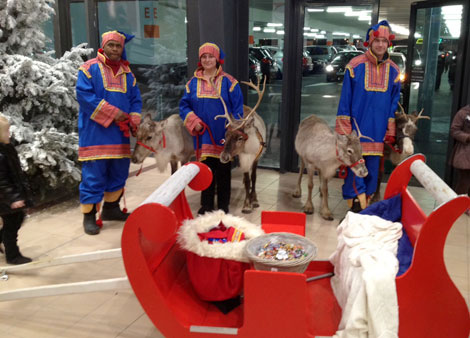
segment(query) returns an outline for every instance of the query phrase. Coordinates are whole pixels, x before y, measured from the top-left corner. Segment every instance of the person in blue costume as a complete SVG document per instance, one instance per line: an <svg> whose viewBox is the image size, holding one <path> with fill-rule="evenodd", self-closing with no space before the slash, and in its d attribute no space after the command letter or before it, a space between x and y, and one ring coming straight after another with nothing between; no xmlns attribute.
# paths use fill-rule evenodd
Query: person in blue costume
<svg viewBox="0 0 470 338"><path fill-rule="evenodd" d="M342 188L343 198L347 200L349 208L356 212L366 208L370 198L376 190L381 156L383 156L384 143L394 144L396 135L395 115L400 97L400 84L399 77L400 71L397 65L390 60L387 50L394 38L387 20L384 20L369 28L364 45L370 47L365 53L354 58L347 65L337 114L335 131L340 134L348 134L355 130L357 124L361 133L373 140L362 138L361 142L364 158L369 174L364 178L356 177L353 172L349 169Z"/></svg>
<svg viewBox="0 0 470 338"><path fill-rule="evenodd" d="M207 189L201 192L201 207L197 214L203 214L208 211L215 210L214 201L215 192L217 188L217 209L221 209L228 213L230 200L231 186L231 162L225 164L220 162L220 155L223 150L223 144L225 136L225 130L226 118L214 119L218 115L224 115L224 108L220 96L226 104L228 112L236 119L243 117L243 96L237 80L223 71L222 66L224 59L224 52L215 43L205 43L199 47L199 63L194 75L187 83L185 92L180 102L180 114L185 126L194 139L194 145L197 159L209 166L213 175L213 181Z"/></svg>
<svg viewBox="0 0 470 338"><path fill-rule="evenodd" d="M136 79L129 67L124 47L127 42L134 37L118 31L109 31L102 35L102 48L98 49L97 57L86 62L79 68L76 90L77 99L80 106L78 123L79 141L79 159L82 163L82 179L79 187L81 208L84 218L83 222L85 233L92 235L100 233L100 220L96 221L96 214L100 207L100 202L104 199L101 215L102 220L126 220L129 214L120 208L120 202L128 175L131 155L130 142L130 131L134 136L141 119L142 102L139 89L136 84Z"/></svg>

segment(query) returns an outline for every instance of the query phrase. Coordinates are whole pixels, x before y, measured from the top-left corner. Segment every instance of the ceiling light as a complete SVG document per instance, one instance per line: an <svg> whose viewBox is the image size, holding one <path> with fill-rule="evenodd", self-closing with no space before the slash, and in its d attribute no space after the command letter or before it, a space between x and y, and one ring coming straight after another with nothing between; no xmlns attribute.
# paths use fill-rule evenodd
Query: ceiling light
<svg viewBox="0 0 470 338"><path fill-rule="evenodd" d="M356 39L360 39L362 37L360 35L354 34L352 37Z"/></svg>
<svg viewBox="0 0 470 338"><path fill-rule="evenodd" d="M267 26L270 27L281 27L284 25L281 23L267 23Z"/></svg>
<svg viewBox="0 0 470 338"><path fill-rule="evenodd" d="M352 10L351 6L333 6L331 7L327 7L327 12L332 13L351 12Z"/></svg>
<svg viewBox="0 0 470 338"><path fill-rule="evenodd" d="M264 28L263 31L265 33L274 33L276 30L273 28Z"/></svg>
<svg viewBox="0 0 470 338"><path fill-rule="evenodd" d="M360 21L369 21L371 20L371 16L359 16L358 19Z"/></svg>
<svg viewBox="0 0 470 338"><path fill-rule="evenodd" d="M463 6L461 5L455 5L453 6L445 6L441 7L441 12L444 14L453 14L462 13Z"/></svg>
<svg viewBox="0 0 470 338"><path fill-rule="evenodd" d="M309 31L313 32L317 32L320 30L318 29L312 29Z"/></svg>
<svg viewBox="0 0 470 338"><path fill-rule="evenodd" d="M284 35L285 33L285 31L283 30L280 30L276 31L276 34L279 35Z"/></svg>
<svg viewBox="0 0 470 338"><path fill-rule="evenodd" d="M304 27L304 30L310 30L312 28L308 27Z"/></svg>
<svg viewBox="0 0 470 338"><path fill-rule="evenodd" d="M326 10L322 9L312 8L307 8L307 12L323 12Z"/></svg>
<svg viewBox="0 0 470 338"><path fill-rule="evenodd" d="M325 35L321 34L316 34L316 38L321 39L325 38Z"/></svg>
<svg viewBox="0 0 470 338"><path fill-rule="evenodd" d="M390 24L391 29L392 27L392 32L396 33L397 34L404 35L408 36L409 34L409 30L406 28L405 27L393 24Z"/></svg>
<svg viewBox="0 0 470 338"><path fill-rule="evenodd" d="M261 27L257 26L254 26L252 30L255 31L261 31Z"/></svg>
<svg viewBox="0 0 470 338"><path fill-rule="evenodd" d="M349 37L350 35L350 33L338 32L334 32L331 34L341 36L345 36Z"/></svg>

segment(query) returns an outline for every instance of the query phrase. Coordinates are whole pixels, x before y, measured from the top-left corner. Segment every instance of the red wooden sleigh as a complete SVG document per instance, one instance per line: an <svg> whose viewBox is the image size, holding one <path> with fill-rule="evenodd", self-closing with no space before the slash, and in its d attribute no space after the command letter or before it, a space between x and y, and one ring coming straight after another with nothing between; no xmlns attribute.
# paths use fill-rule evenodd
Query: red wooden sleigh
<svg viewBox="0 0 470 338"><path fill-rule="evenodd" d="M331 336L336 332L341 316L341 310L332 291L328 277L308 282L308 278L332 272L334 267L327 261L312 261L305 274L249 270L245 272L243 304L225 316L212 304L199 300L190 284L185 263L185 254L176 245L176 231L184 219L193 217L184 193L186 184L196 190L203 190L213 178L208 168L200 163L192 163L178 170L171 178L132 213L125 225L122 238L122 254L128 278L136 295L150 319L165 337L224 337L228 335L237 335L241 337L302 337ZM406 273L396 279L399 308L399 338L440 337L467 338L470 330L470 319L466 302L448 275L443 258L445 239L454 222L470 205L470 199L465 196L458 196L424 164L424 155L415 155L400 164L391 175L385 194L386 198L402 193L402 221L414 248L412 263ZM262 213L262 225L266 232L287 231L305 235L305 215L300 213L266 212ZM406 188L411 176L423 173L436 183L422 182L427 190L439 189L445 191L431 192L438 200L443 198L442 204L427 216Z"/></svg>

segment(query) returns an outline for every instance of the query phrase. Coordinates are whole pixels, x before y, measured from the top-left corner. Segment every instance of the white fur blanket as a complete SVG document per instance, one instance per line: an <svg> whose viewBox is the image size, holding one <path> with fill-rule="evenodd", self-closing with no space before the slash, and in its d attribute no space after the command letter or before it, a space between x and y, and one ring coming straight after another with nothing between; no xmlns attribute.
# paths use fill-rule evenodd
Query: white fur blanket
<svg viewBox="0 0 470 338"><path fill-rule="evenodd" d="M244 255L244 250L247 240L265 234L259 225L253 224L242 218L227 214L220 210L205 214L196 218L184 221L183 225L179 228L178 232L177 241L182 248L203 257L221 258L243 262L249 262L249 259ZM245 240L238 242L216 243L210 244L206 241L201 241L197 234L207 232L218 225L221 220L226 227L234 227L241 231L245 234Z"/></svg>
<svg viewBox="0 0 470 338"><path fill-rule="evenodd" d="M343 312L339 327L334 337L343 338L350 338L354 337L363 338L387 338L398 337L398 307L396 291L395 278L398 268L398 261L396 257L398 241L402 234L402 223L393 223L376 216L362 215L349 212L337 229L338 239L337 249L329 259L335 267L335 275L331 281L332 288Z"/></svg>

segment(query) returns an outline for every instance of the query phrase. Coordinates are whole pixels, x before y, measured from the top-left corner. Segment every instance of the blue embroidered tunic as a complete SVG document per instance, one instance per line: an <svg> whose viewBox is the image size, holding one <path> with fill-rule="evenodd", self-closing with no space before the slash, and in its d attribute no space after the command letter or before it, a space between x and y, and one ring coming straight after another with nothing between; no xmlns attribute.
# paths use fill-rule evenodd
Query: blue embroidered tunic
<svg viewBox="0 0 470 338"><path fill-rule="evenodd" d="M102 159L131 158L129 137L124 136L118 125L112 122L119 111L129 114L129 118L134 125L139 126L142 103L139 90L136 84L136 80L130 69L127 61L122 61L118 71L115 76L110 66L106 64L105 56L98 52L97 57L86 62L79 69L76 89L77 99L80 105L78 124L79 138L79 161L86 161Z"/></svg>
<svg viewBox="0 0 470 338"><path fill-rule="evenodd" d="M224 108L219 96L222 97L227 107L228 112L236 119L243 117L243 96L237 80L230 75L224 72L220 65L214 79L215 91L211 83L204 79L202 68L198 68L195 72L193 77L187 82L185 92L180 102L180 115L184 122L184 125L194 138L194 146L197 152L197 157L203 160L207 157L214 157L218 158L224 147L222 141L225 137L225 127L226 119L222 117L215 120L215 116L220 115L224 115ZM198 135L194 128L202 121L207 127L201 135Z"/></svg>
<svg viewBox="0 0 470 338"><path fill-rule="evenodd" d="M342 91L336 119L336 132L340 134L347 134L356 129L355 123L350 118L354 118L359 126L360 132L365 136L371 137L374 141L362 138L361 143L363 150L363 155L374 155L379 156L383 155L384 139L385 135L395 136L395 114L400 96L400 85L399 76L400 72L398 66L389 59L387 53L385 59L379 63L373 52L369 51L352 59L346 67Z"/></svg>

